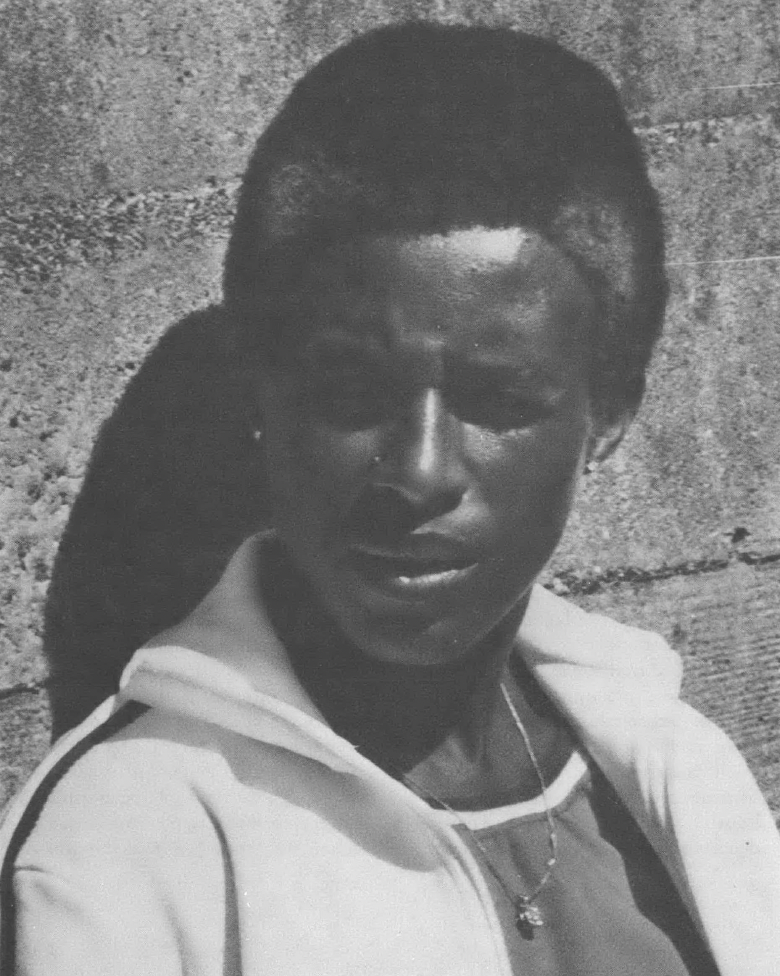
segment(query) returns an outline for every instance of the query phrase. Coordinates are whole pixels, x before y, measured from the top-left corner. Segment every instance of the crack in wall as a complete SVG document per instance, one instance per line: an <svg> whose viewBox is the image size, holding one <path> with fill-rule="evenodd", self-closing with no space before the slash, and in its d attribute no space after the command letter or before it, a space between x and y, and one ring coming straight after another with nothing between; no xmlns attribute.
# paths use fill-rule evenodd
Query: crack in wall
<svg viewBox="0 0 780 976"><path fill-rule="evenodd" d="M67 268L105 265L120 258L143 252L159 238L167 244L207 238L227 239L235 208L238 180L215 183L194 190L178 192L153 191L67 201L45 198L0 207L0 281L22 284L22 292L31 292L30 284L44 284L59 277Z"/></svg>
<svg viewBox="0 0 780 976"><path fill-rule="evenodd" d="M42 679L41 681L28 684L19 683L7 688L0 688L0 702L18 696L26 694L39 694L47 688L50 679Z"/></svg>
<svg viewBox="0 0 780 976"><path fill-rule="evenodd" d="M559 594L578 595L589 595L625 584L634 585L643 585L679 577L699 576L722 571L739 564L755 567L780 562L780 553L760 553L752 551L741 551L722 557L685 561L648 569L629 566L611 568L592 574L568 570L557 571L551 581L545 587Z"/></svg>
<svg viewBox="0 0 780 976"><path fill-rule="evenodd" d="M551 581L544 584L546 588L562 595L580 596L589 595L617 588L622 585L641 586L674 578L702 576L719 572L740 564L752 567L760 567L780 562L780 552L762 553L751 551L733 552L729 557L685 561L652 569L642 569L635 567L617 567L591 575L566 570L557 572ZM37 682L18 683L7 688L0 688L0 702L26 694L39 694L47 690L52 679L45 678Z"/></svg>
<svg viewBox="0 0 780 976"><path fill-rule="evenodd" d="M153 190L67 200L46 195L0 207L0 279L21 284L23 291L31 290L28 285L53 281L69 267L101 265L146 250L155 239L164 239L167 244L202 238L228 239L240 183L239 179L219 180L215 178L197 189L174 191ZM663 158L686 145L716 146L742 125L766 134L776 129L772 112L751 112L647 126L644 114L633 116L634 126L650 157ZM750 258L772 256L759 251Z"/></svg>

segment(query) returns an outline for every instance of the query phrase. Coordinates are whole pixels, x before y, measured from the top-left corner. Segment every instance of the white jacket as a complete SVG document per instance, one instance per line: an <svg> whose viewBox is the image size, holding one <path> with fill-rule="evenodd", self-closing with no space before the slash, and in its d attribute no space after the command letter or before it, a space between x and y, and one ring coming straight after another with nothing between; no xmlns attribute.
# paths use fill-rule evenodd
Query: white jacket
<svg viewBox="0 0 780 976"><path fill-rule="evenodd" d="M0 835L2 853L37 792L50 794L16 861L15 892L18 971L22 976L174 976L278 976L511 976L500 926L478 866L455 832L421 801L370 762L328 727L299 682L250 584L251 540L237 552L217 587L187 620L135 655L124 674L120 694L104 703L85 723L62 739L12 806ZM712 724L679 700L680 661L661 638L584 612L536 587L518 641L527 663L618 791L669 869L724 976L776 976L780 971L780 841L767 806L735 747ZM135 721L88 749L49 792L45 777L129 700L152 706Z"/></svg>

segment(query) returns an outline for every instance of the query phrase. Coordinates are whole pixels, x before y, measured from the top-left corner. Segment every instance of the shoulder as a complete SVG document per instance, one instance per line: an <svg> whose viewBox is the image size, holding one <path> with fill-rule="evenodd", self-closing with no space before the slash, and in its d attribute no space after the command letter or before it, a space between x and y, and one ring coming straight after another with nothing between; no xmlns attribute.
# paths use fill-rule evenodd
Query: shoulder
<svg viewBox="0 0 780 976"><path fill-rule="evenodd" d="M518 635L518 648L532 670L551 664L566 664L624 676L646 684L662 694L678 695L682 677L682 664L679 656L659 634L626 625L602 615L588 612L536 584L533 589L529 605Z"/></svg>
<svg viewBox="0 0 780 976"><path fill-rule="evenodd" d="M207 724L185 723L132 703L113 712L111 699L58 744L8 811L0 838L0 920L0 970L50 975L79 973L89 976L105 973L180 972L181 938L205 958L219 953L225 894L225 862L219 817L201 797L200 783L219 779L224 762Z"/></svg>
<svg viewBox="0 0 780 976"><path fill-rule="evenodd" d="M45 761L9 812L3 833L5 862L12 861L14 870L24 868L70 874L82 871L85 861L142 862L153 864L157 857L169 861L176 854L177 838L186 837L188 849L198 837L200 845L213 845L213 829L199 791L201 781L218 782L227 775L216 735L206 724L170 718L131 702L91 728L89 720ZM176 830L159 829L176 822Z"/></svg>
<svg viewBox="0 0 780 976"><path fill-rule="evenodd" d="M92 728L80 729L55 751L10 812L3 862L1 892L0 969L35 974L91 974L181 973L183 956L215 961L203 971L219 971L227 892L225 857L219 816L202 797L199 785L209 779L219 779L223 761L207 725L189 725L133 703Z"/></svg>

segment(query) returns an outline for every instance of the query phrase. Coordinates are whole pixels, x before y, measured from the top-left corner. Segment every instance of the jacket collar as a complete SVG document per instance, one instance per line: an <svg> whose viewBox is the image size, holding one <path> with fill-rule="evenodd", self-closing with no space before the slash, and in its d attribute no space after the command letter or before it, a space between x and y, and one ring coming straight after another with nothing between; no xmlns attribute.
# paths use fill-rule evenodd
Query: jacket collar
<svg viewBox="0 0 780 976"><path fill-rule="evenodd" d="M254 584L265 535L248 539L232 557L221 579L189 616L180 623L158 635L134 655L121 678L121 696L196 717L274 745L280 745L335 768L353 767L357 752L332 731L298 679L287 652L276 634ZM583 611L535 585L516 645L537 679L570 719L571 702L558 691L562 680L565 687L588 673L598 684L599 676L617 675L663 694L677 695L680 682L680 661L661 638Z"/></svg>

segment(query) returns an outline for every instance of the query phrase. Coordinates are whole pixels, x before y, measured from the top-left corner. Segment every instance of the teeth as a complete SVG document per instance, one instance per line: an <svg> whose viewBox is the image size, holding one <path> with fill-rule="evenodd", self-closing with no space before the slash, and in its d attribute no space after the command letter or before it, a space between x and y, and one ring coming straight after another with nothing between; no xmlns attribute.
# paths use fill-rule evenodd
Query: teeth
<svg viewBox="0 0 780 976"><path fill-rule="evenodd" d="M472 561L450 555L439 557L433 556L427 557L408 555L382 555L358 551L358 572L365 574L369 580L400 588L410 594L417 591L421 592L429 588L433 589L455 580L472 565Z"/></svg>
<svg viewBox="0 0 780 976"><path fill-rule="evenodd" d="M461 564L448 560L405 560L395 561L399 577L418 577L437 576L464 568L465 563Z"/></svg>
<svg viewBox="0 0 780 976"><path fill-rule="evenodd" d="M451 572L456 568L451 565L450 566L425 564L417 567L412 567L406 566L403 571L398 573L399 578L403 579L426 578L439 576Z"/></svg>
<svg viewBox="0 0 780 976"><path fill-rule="evenodd" d="M409 583L431 581L453 576L461 570L457 568L450 568L434 572L428 572L413 576L399 574L398 579L403 583Z"/></svg>

